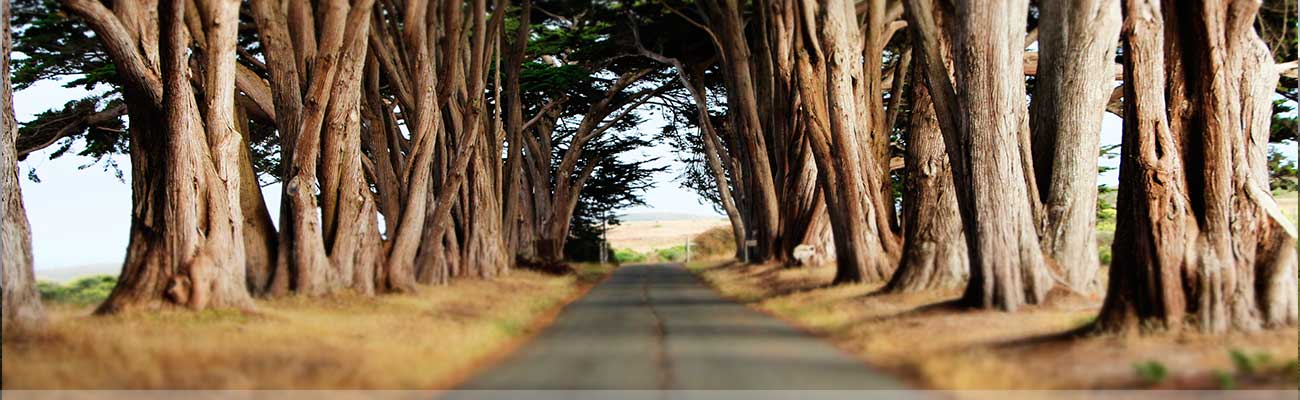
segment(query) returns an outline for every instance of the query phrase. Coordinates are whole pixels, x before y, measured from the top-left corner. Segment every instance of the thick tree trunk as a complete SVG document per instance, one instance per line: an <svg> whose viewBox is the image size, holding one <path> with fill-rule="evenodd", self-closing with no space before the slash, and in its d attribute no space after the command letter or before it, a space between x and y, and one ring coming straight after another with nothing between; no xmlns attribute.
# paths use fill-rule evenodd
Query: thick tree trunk
<svg viewBox="0 0 1300 400"><path fill-rule="evenodd" d="M1023 66L1024 16L1027 12L1026 0L990 3L965 1L952 5L924 0L910 0L906 3L910 25L922 51L928 83L950 161L970 257L971 275L963 300L972 306L1013 311L1024 305L1043 302L1054 283L1039 245L1025 167L1028 163L1020 150L1020 133L1025 121ZM955 73L950 75L944 66L946 43L952 43L950 51Z"/></svg>
<svg viewBox="0 0 1300 400"><path fill-rule="evenodd" d="M905 139L907 145L905 158L906 188L903 197L903 208L905 232L904 253L899 266L886 290L894 292L914 292L938 289L964 288L969 275L969 260L952 176L937 118L926 86L919 81L912 85L911 120Z"/></svg>
<svg viewBox="0 0 1300 400"><path fill-rule="evenodd" d="M1065 283L1078 291L1095 292L1100 290L1098 257L1095 242L1097 161L1102 117L1112 88L1114 50L1121 20L1119 0L1091 0L1070 2L1044 2L1039 9L1039 61L1035 92L1031 106L1031 119L1034 167L1045 213L1040 230L1042 249L1062 269Z"/></svg>
<svg viewBox="0 0 1300 400"><path fill-rule="evenodd" d="M744 152L740 156L747 172L749 204L747 224L753 234L747 235L748 239L758 241L758 246L751 254L751 262L764 262L775 257L778 229L780 225L779 203L774 176L769 159L768 147L762 129L763 121L759 114L757 97L752 71L750 50L744 32L744 22L740 3L736 0L714 0L704 4L713 16L709 21L726 45L720 50L726 54L723 63L727 71L729 85L728 96L734 127Z"/></svg>
<svg viewBox="0 0 1300 400"><path fill-rule="evenodd" d="M3 293L0 305L1 320L0 331L10 334L19 331L40 329L44 322L44 313L36 287L33 266L30 227L22 199L17 163L17 150L15 146L18 130L15 119L10 70L12 39L10 27L11 3L0 4L0 29L4 29L0 36L0 87L0 274L0 289Z"/></svg>
<svg viewBox="0 0 1300 400"><path fill-rule="evenodd" d="M811 2L805 2L805 12L816 12L816 27L810 22L806 28L813 32L820 43L805 44L798 55L800 91L812 145L828 210L835 243L837 270L835 282L870 282L888 279L897 263L897 254L889 251L887 241L893 240L888 225L881 225L880 210L875 206L881 193L865 175L877 173L875 154L861 147L869 126L860 123L861 100L857 96L867 89L856 86L862 84L861 47L852 4L846 1L833 0L820 7L814 7Z"/></svg>
<svg viewBox="0 0 1300 400"><path fill-rule="evenodd" d="M502 229L500 188L496 183L493 166L500 163L500 151L489 145L489 140L495 140L496 134L479 136L480 143L466 182L468 191L468 202L473 205L466 211L471 222L465 226L465 244L463 262L476 270L475 276L481 278L490 278L505 272L512 256L508 251Z"/></svg>
<svg viewBox="0 0 1300 400"><path fill-rule="evenodd" d="M1296 324L1296 279L1295 228L1283 215L1267 190L1262 154L1267 143L1271 90L1276 83L1276 71L1265 67L1273 59L1252 26L1258 4L1252 1L1210 0L1185 3L1126 0L1124 33L1125 129L1122 152L1119 214L1108 295L1097 325L1102 330L1129 331L1155 327L1175 330L1189 324L1206 333Z"/></svg>
<svg viewBox="0 0 1300 400"><path fill-rule="evenodd" d="M189 40L184 24L184 1L174 0L160 3L160 16L163 101L157 109L165 110L166 127L156 135L133 137L133 161L138 151L168 156L165 160L142 159L143 166L133 178L143 178L158 191L147 197L135 197L137 218L133 219L132 241L119 283L97 312L112 313L139 307L153 308L170 303L197 309L212 307L252 308L246 287L239 188L238 155L241 142L231 123L234 104L234 60L216 55L233 53L238 2L213 2L207 13L213 17L207 26L206 67L206 121L200 121L198 106L188 78L187 52ZM132 129L133 136L148 132Z"/></svg>

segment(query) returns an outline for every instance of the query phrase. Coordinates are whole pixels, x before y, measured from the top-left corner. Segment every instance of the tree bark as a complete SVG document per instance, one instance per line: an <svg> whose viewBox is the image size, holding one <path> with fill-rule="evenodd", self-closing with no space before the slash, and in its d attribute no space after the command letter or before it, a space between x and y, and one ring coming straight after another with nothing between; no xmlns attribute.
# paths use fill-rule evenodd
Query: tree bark
<svg viewBox="0 0 1300 400"><path fill-rule="evenodd" d="M234 60L218 56L233 53L238 1L214 2L210 4L204 58L206 62L205 88L206 120L199 118L199 108L188 77L187 51L190 41L184 22L185 2L174 0L161 2L159 12L162 73L162 103L153 105L152 109L163 110L166 126L157 132L162 137L144 136L132 140L142 145L132 150L166 155L166 159L144 163L146 174L132 177L150 180L148 185L160 189L151 196L136 199L136 210L144 210L143 218L134 218L132 242L118 285L96 312L111 313L136 308L154 308L167 304L183 305L195 309L222 307L249 309L253 307L246 286L239 188L238 155L241 143L238 133L233 131Z"/></svg>
<svg viewBox="0 0 1300 400"><path fill-rule="evenodd" d="M907 145L905 157L906 187L903 196L903 209L905 236L903 257L887 288L890 292L915 292L939 289L951 289L964 287L969 276L969 262L960 214L950 168L938 122L926 85L916 81L912 86L911 119L905 138ZM922 69L917 67L918 76Z"/></svg>
<svg viewBox="0 0 1300 400"><path fill-rule="evenodd" d="M1025 115L1024 86L1022 64L1025 30L1022 18L1027 12L1027 1L1008 1L991 4L963 1L948 9L949 4L935 4L929 0L910 0L906 3L910 25L922 49L928 83L951 165L971 263L971 274L964 298L965 303L978 307L1013 311L1026 304L1043 302L1054 283L1038 242L1023 156L1019 148L1020 134ZM945 49L940 40L951 43L954 72L951 76L943 64ZM951 28L943 24L952 20Z"/></svg>
<svg viewBox="0 0 1300 400"><path fill-rule="evenodd" d="M1062 269L1064 283L1080 292L1096 292L1100 290L1098 255L1095 242L1097 165L1101 123L1113 84L1111 69L1121 18L1118 0L1089 0L1072 2L1043 2L1040 7L1038 45L1039 55L1036 85L1030 114L1035 172L1045 214L1039 229L1043 251Z"/></svg>
<svg viewBox="0 0 1300 400"><path fill-rule="evenodd" d="M247 145L250 141L248 119L241 107L236 107L236 124L241 139L245 144L239 153L240 187L240 206L244 215L243 228L243 239L245 248L247 288L254 297L264 295L269 287L277 259L276 254L278 247L278 235L265 202L257 175L253 168L250 151Z"/></svg>
<svg viewBox="0 0 1300 400"><path fill-rule="evenodd" d="M11 2L0 3L0 28L4 29L0 41L0 88L0 219L0 274L0 289L3 293L0 305L2 316L0 330L8 334L39 329L44 325L45 318L34 276L30 226L24 207L19 180L16 143L18 129L14 113L10 66L12 45L12 36L10 28L11 12Z"/></svg>
<svg viewBox="0 0 1300 400"><path fill-rule="evenodd" d="M1106 331L1177 330L1189 325L1202 332L1248 331L1266 327L1296 324L1296 285L1295 228L1283 215L1268 191L1262 167L1276 70L1267 67L1272 57L1252 26L1258 3L1250 1L1210 0L1185 3L1125 0L1124 49L1125 130L1122 150L1119 215L1107 298L1096 325Z"/></svg>
<svg viewBox="0 0 1300 400"><path fill-rule="evenodd" d="M777 195L774 175L768 157L768 148L762 128L764 126L759 114L757 96L752 71L750 50L744 32L744 24L740 2L736 0L711 0L702 3L711 16L709 22L713 31L718 33L722 42L727 44L720 51L725 54L723 63L727 71L728 81L728 97L733 119L733 127L743 147L741 157L748 173L745 179L749 180L747 194L749 198L747 224L752 233L746 237L759 243L751 256L751 262L761 263L775 257L778 229L780 225L779 201Z"/></svg>
<svg viewBox="0 0 1300 400"><path fill-rule="evenodd" d="M897 254L889 250L892 232L888 225L883 225L876 204L881 201L879 186L870 183L866 175L878 173L874 152L864 148L862 144L870 133L870 124L862 124L860 119L862 103L858 95L868 89L862 87L861 43L856 26L852 4L848 1L832 0L819 7L806 0L803 11L815 13L815 21L805 15L806 28L817 42L803 45L798 54L800 92L821 184L828 210L835 242L837 269L835 282L870 282L887 280L897 265Z"/></svg>

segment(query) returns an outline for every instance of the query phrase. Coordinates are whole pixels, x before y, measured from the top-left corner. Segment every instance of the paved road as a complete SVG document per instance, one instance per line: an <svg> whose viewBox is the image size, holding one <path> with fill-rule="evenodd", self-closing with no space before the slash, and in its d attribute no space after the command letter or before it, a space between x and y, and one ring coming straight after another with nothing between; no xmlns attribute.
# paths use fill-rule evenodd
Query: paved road
<svg viewBox="0 0 1300 400"><path fill-rule="evenodd" d="M620 390L669 389L877 389L900 388L899 382L870 370L865 364L822 341L773 318L724 299L679 265L631 265L617 269L610 278L592 289L587 296L569 305L543 333L498 365L480 373L459 389L615 389Z"/></svg>

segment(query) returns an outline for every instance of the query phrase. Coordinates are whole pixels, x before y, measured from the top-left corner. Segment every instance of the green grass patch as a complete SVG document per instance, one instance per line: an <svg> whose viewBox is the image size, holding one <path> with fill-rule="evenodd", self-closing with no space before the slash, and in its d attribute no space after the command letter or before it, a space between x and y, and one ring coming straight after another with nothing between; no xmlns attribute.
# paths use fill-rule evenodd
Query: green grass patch
<svg viewBox="0 0 1300 400"><path fill-rule="evenodd" d="M37 287L43 302L65 304L82 306L100 303L107 298L116 284L118 278L108 275L97 275L80 278L64 284L46 281L37 281Z"/></svg>
<svg viewBox="0 0 1300 400"><path fill-rule="evenodd" d="M634 263L643 262L649 257L645 254L631 249L616 249L614 253L615 261L621 264L626 263Z"/></svg>

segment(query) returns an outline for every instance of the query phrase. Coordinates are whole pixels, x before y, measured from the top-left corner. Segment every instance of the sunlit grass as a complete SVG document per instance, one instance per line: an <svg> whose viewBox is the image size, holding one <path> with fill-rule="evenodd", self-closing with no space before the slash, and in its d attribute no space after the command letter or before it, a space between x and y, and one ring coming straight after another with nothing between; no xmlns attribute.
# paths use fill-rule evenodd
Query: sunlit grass
<svg viewBox="0 0 1300 400"><path fill-rule="evenodd" d="M834 274L834 267L785 268L774 265L739 265L729 262L696 262L688 265L725 296L743 302L829 338L837 346L917 386L946 389L1138 388L1151 386L1150 380L1135 372L1134 364L1156 362L1168 368L1168 375L1158 387L1217 389L1216 371L1230 371L1235 383L1244 387L1297 387L1293 365L1297 356L1297 331L1293 328L1270 330L1257 333L1214 336L1186 333L1142 338L1077 334L1095 320L1100 304L1086 299L1074 299L1047 306L1030 307L1013 313L955 308L961 290L907 294L880 294L881 284L829 285ZM1263 354L1274 361L1269 367L1249 374L1234 368L1234 351L1255 355Z"/></svg>
<svg viewBox="0 0 1300 400"><path fill-rule="evenodd" d="M607 269L589 266L582 268L579 277L547 275L519 270L495 280L458 280L447 286L421 288L416 294L370 297L339 295L322 298L294 297L258 302L256 314L224 310L196 312L170 311L103 317L89 317L90 307L50 304L51 323L45 333L3 339L3 384L5 389L20 388L387 388L422 389L443 387L468 373L477 364L538 328L537 320L577 293L582 283L599 279Z"/></svg>

